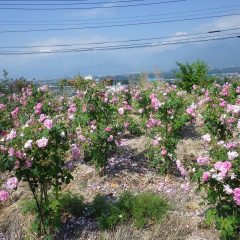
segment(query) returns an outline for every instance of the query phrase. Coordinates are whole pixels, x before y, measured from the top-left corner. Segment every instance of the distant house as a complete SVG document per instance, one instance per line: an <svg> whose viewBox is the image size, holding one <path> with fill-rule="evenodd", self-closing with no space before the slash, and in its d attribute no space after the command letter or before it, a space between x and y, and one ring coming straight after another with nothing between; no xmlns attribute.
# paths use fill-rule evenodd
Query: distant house
<svg viewBox="0 0 240 240"><path fill-rule="evenodd" d="M93 80L93 76L89 74L90 75L84 76L84 80Z"/></svg>

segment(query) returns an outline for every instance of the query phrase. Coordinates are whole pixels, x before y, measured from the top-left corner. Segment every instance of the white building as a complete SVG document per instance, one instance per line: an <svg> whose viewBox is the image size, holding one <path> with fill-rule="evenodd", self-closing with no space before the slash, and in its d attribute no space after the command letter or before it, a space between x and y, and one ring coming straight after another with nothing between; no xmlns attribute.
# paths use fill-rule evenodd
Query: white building
<svg viewBox="0 0 240 240"><path fill-rule="evenodd" d="M93 80L93 76L89 74L86 76L84 76L84 80Z"/></svg>

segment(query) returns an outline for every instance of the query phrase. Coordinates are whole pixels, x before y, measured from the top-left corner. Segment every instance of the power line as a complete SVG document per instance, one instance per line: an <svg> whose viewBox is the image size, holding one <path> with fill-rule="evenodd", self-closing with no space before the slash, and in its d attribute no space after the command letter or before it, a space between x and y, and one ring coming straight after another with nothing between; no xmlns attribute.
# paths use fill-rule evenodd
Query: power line
<svg viewBox="0 0 240 240"><path fill-rule="evenodd" d="M95 42L85 43L79 43L63 44L43 45L39 45L19 46L6 46L0 47L0 49L22 49L37 48L41 48L50 47L48 48L57 47L68 47L77 46L94 45L113 44L121 43L136 42L147 41L152 40L156 40L172 38L179 38L184 37L197 36L207 34L212 34L231 31L240 30L240 26L239 28L235 28L223 29L213 30L202 32L195 33L189 34L182 34L171 36L167 35L169 36L152 37L146 38L130 39L126 40L108 41Z"/></svg>
<svg viewBox="0 0 240 240"><path fill-rule="evenodd" d="M124 17L120 17L102 18L98 18L78 19L72 20L74 19L64 19L50 20L52 19L44 20L20 20L22 19L14 20L0 20L0 22L7 23L30 23L28 22L36 23L40 23L59 22L70 22L79 21L83 22L85 21L90 22L88 21L103 20L115 20L140 18L153 17L161 15L161 16L168 15L166 16L172 15L189 13L193 13L207 11L222 9L233 8L240 7L240 5L224 5L226 6L211 8L200 9L188 11L182 11L163 13L153 14L133 16ZM231 9L228 11L233 11L237 9ZM61 0L64 1L66 0Z"/></svg>
<svg viewBox="0 0 240 240"><path fill-rule="evenodd" d="M240 38L240 33L236 34L238 35L231 36L227 36L221 35L224 37L213 38L205 37L195 38L178 41L154 43L145 43L136 45L125 45L113 46L89 48L73 49L67 49L48 51L43 52L43 51L22 52L0 52L0 55L24 55L45 54L63 53L80 52L98 51L115 50L132 49L139 48L154 47L171 45L175 45L191 43L196 43L212 41Z"/></svg>
<svg viewBox="0 0 240 240"><path fill-rule="evenodd" d="M83 22L77 19L75 24L73 21L71 23L67 22L69 23L32 23L1 23L1 21L0 20L0 25L9 26L47 26L52 25L56 26L61 25L68 25L72 26ZM227 10L217 11L205 13L201 13L178 16L174 16L178 18L181 17L187 17L196 16L200 16L208 14L228 13L232 12L236 13L235 12L240 10L240 7L239 9ZM125 23L136 22L141 20L143 19L138 19L140 20L136 20L128 21L130 20L117 21L117 23ZM146 14L144 21L150 21L159 20L159 18L146 18L148 17ZM112 24L116 23L116 21L114 22L101 22L101 24ZM99 24L99 22L95 23L93 22L89 22L84 24ZM161 19L171 19L172 17L167 17L163 18L160 18ZM149 16L151 16L150 14Z"/></svg>
<svg viewBox="0 0 240 240"><path fill-rule="evenodd" d="M90 29L108 28L119 27L133 26L146 25L152 24L167 23L178 22L189 21L206 19L210 19L214 18L232 16L236 16L240 15L240 13L236 13L234 14L227 14L211 16L199 17L192 18L174 19L170 20L154 21L145 22L129 23L123 24L103 25L95 26L77 27L57 28L42 29L38 29L18 30L8 30L0 31L0 34L7 33L21 33L36 32L40 32L59 31L77 30Z"/></svg>
<svg viewBox="0 0 240 240"><path fill-rule="evenodd" d="M38 11L45 10L43 11L60 10L86 10L101 9L120 8L133 7L148 6L164 4L176 3L181 2L185 2L189 0L170 0L168 1L159 2L145 3L133 4L117 5L113 5L89 7L75 7L49 8L33 8L15 7L0 7L0 10L17 10L32 11L30 10Z"/></svg>
<svg viewBox="0 0 240 240"><path fill-rule="evenodd" d="M0 4L2 2L9 2L7 3L11 2L13 3L18 2L39 2L39 0L0 0ZM66 0L41 0L41 2L66 2ZM90 0L68 0L68 2L85 2Z"/></svg>
<svg viewBox="0 0 240 240"><path fill-rule="evenodd" d="M54 1L55 3L43 3L45 2L37 3L4 3L0 3L1 6L64 6L81 5L88 5L105 4L110 4L121 3L142 2L146 0L122 0L110 1L92 2L86 2L89 0L83 0L85 1L77 2L60 3L56 3L58 1Z"/></svg>

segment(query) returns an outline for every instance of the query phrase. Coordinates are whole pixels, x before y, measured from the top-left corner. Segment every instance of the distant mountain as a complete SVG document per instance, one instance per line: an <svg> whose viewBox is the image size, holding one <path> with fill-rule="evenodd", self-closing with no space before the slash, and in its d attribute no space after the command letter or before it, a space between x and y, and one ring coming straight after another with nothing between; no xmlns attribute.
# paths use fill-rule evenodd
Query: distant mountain
<svg viewBox="0 0 240 240"><path fill-rule="evenodd" d="M218 69L211 69L209 70L209 74L218 74L233 73L239 73L240 75L240 67L224 67L226 68Z"/></svg>
<svg viewBox="0 0 240 240"><path fill-rule="evenodd" d="M138 79L141 75L141 73L133 73L129 74L122 74L109 76L105 76L98 78L101 79L105 79L110 78L117 82L126 83L131 79L136 78L134 79ZM155 79L159 77L165 79L171 79L175 78L178 69L172 69L172 70L164 72L161 72L157 77L155 72L148 72L148 78L151 79ZM217 74L222 75L220 74L239 73L240 75L240 67L227 67L219 69L216 68L210 69L208 73L211 74Z"/></svg>

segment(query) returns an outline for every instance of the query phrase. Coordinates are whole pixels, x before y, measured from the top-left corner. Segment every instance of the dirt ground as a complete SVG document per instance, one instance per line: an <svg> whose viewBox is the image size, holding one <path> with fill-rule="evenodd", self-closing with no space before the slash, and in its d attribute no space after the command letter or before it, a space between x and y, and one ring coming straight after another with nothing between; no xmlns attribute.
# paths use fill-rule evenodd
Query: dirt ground
<svg viewBox="0 0 240 240"><path fill-rule="evenodd" d="M99 231L95 221L84 217L68 219L61 230L56 236L55 240L74 240L81 239L90 240L94 239L99 240L178 240L215 240L219 239L217 232L214 228L210 229L204 225L204 213L206 206L202 204L201 196L194 191L196 187L191 183L187 188L183 179L172 176L161 176L153 169L148 168L149 164L144 156L146 138L143 136L135 138L125 137L122 141L122 146L118 147L117 152L109 158L105 176L100 176L93 167L83 163L77 163L73 174L75 179L64 190L83 195L86 201L90 202L97 193L99 193L115 197L119 196L123 191L128 190L135 192L150 191L161 195L165 197L171 202L172 208L161 224L157 224L141 230L134 228L131 224L118 226L116 229L109 231ZM25 218L18 209L18 200L2 209L0 213L0 240L12 240L23 239L23 235L27 225L31 222L31 217ZM178 159L184 162L196 159L204 150L203 144L200 138L196 136L185 136L178 145L177 152ZM15 200L20 198L29 196L25 185L16 192ZM34 236L30 236L27 239L35 240Z"/></svg>

